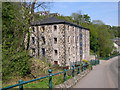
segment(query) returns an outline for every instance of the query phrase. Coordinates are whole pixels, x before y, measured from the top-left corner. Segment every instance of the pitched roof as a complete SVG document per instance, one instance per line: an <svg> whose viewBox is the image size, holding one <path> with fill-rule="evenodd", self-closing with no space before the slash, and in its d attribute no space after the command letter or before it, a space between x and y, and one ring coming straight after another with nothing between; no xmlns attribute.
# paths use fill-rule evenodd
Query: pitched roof
<svg viewBox="0 0 120 90"><path fill-rule="evenodd" d="M50 18L46 18L40 21L32 22L31 25L33 26L44 25L57 24L67 24L72 25L77 27L82 28L89 30L89 29L83 27L73 23L65 21L66 20L59 19L55 17L48 17Z"/></svg>

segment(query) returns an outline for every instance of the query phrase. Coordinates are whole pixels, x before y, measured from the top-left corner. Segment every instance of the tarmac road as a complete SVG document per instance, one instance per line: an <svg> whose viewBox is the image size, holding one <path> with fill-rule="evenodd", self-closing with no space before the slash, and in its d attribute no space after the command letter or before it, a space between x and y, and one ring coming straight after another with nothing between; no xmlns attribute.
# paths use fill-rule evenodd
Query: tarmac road
<svg viewBox="0 0 120 90"><path fill-rule="evenodd" d="M118 88L118 57L115 57L111 59L106 61L105 60L101 61L99 65L93 67L93 70L89 73L76 84L73 88Z"/></svg>

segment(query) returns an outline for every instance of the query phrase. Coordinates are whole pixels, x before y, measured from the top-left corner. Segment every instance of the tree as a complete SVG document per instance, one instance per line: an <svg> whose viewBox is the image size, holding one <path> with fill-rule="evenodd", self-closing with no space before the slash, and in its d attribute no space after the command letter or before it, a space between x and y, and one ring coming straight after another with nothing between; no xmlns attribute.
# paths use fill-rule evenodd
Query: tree
<svg viewBox="0 0 120 90"><path fill-rule="evenodd" d="M105 25L103 21L99 20L93 20L92 23L94 24L101 25Z"/></svg>
<svg viewBox="0 0 120 90"><path fill-rule="evenodd" d="M20 13L21 9L21 4L16 2L16 3L9 2L5 2L1 5L3 6L2 9L2 19L3 23L2 32L2 40L3 38L2 43L2 65L3 71L2 69L3 75L3 79L5 82L7 78L8 79L9 74L10 76L15 75L16 72L16 75L26 75L29 71L29 69L27 65L27 61L30 57L28 56L27 51L24 50L24 32L25 28L23 22L25 22L24 18L23 20Z"/></svg>
<svg viewBox="0 0 120 90"><path fill-rule="evenodd" d="M34 1L36 2L27 3L29 2L14 2L16 3L10 2L6 2L2 3L2 19L3 23L2 32L2 56L3 54L2 58L3 64L2 62L3 71L2 69L3 75L3 79L5 82L8 78L9 77L18 75L23 76L30 74L29 66L28 64L28 60L31 58L28 53L29 44L30 36L30 32L29 28L32 21L34 21L34 12L35 8L42 7L43 7L42 5L46 3L37 4L36 0ZM25 42L24 42L26 34L28 34L28 37L27 48L25 51Z"/></svg>
<svg viewBox="0 0 120 90"><path fill-rule="evenodd" d="M40 8L44 9L45 10L48 6L49 3L43 2L37 2L37 0L32 1L34 2L25 2L21 3L23 14L23 16L26 21L26 26L25 24L26 29L24 39L26 35L29 36L25 39L27 39L27 42L25 42L26 47L27 45L26 50L30 49L29 48L30 38L30 31L29 27L30 27L32 22L34 22L36 15L35 14L35 10L40 10Z"/></svg>
<svg viewBox="0 0 120 90"><path fill-rule="evenodd" d="M89 15L87 14L81 14L81 12L77 13L72 13L71 18L72 16L73 20L75 20L77 24L84 23L90 23L91 20Z"/></svg>
<svg viewBox="0 0 120 90"><path fill-rule="evenodd" d="M90 23L91 20L89 15L87 14L85 14L83 15L84 19L85 24L86 23Z"/></svg>

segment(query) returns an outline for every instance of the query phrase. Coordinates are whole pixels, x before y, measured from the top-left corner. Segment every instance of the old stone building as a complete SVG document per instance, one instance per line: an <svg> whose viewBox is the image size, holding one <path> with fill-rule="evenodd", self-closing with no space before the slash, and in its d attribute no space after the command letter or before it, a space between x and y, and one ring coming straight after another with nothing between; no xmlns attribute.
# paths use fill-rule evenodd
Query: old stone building
<svg viewBox="0 0 120 90"><path fill-rule="evenodd" d="M32 23L31 29L31 33L32 33L30 37L30 54L35 57L39 57L38 56L42 57L46 57L47 60L53 64L59 64L61 66L67 66L71 65L71 63L75 62L79 62L83 59L87 59L88 61L89 57L90 46L89 41L89 29L85 28L81 26L79 26L70 22L65 21L54 17L50 17L41 21Z"/></svg>

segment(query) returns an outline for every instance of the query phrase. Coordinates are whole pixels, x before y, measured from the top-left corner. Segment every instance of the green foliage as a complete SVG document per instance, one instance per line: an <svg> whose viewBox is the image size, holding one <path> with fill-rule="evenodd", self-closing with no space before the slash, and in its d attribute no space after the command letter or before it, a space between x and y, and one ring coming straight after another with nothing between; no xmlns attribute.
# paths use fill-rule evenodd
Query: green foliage
<svg viewBox="0 0 120 90"><path fill-rule="evenodd" d="M33 83L29 83L24 85L24 88L49 88L49 78L45 78L45 79L40 80ZM64 82L63 75L62 73L61 75L57 75L52 77L53 87L56 85L58 85ZM66 75L67 80L72 78L72 76L70 76Z"/></svg>
<svg viewBox="0 0 120 90"><path fill-rule="evenodd" d="M16 76L18 75L23 76L29 73L29 68L27 64L27 60L31 57L28 56L28 51L25 51L24 42L24 38L26 29L25 24L24 26L25 21L21 15L21 3L4 2L2 5L2 18L3 22L2 33L2 57L3 55L2 62L3 62L2 65L3 71L2 69L3 75L3 81L7 81L6 80L13 75Z"/></svg>
<svg viewBox="0 0 120 90"><path fill-rule="evenodd" d="M114 38L114 37L111 32L111 31L108 27L107 25L98 25L90 23L89 24L81 23L81 25L90 29L90 49L96 54L101 57L105 57L110 55L113 49L113 43L111 39Z"/></svg>
<svg viewBox="0 0 120 90"><path fill-rule="evenodd" d="M114 26L112 27L111 28L111 32L115 37L119 37L120 39L120 27Z"/></svg>
<svg viewBox="0 0 120 90"><path fill-rule="evenodd" d="M75 20L75 22L79 24L80 23L90 23L91 20L89 15L87 14L76 13L72 13L71 17L72 17L73 20Z"/></svg>
<svg viewBox="0 0 120 90"><path fill-rule="evenodd" d="M82 62L88 63L88 60L83 59Z"/></svg>

